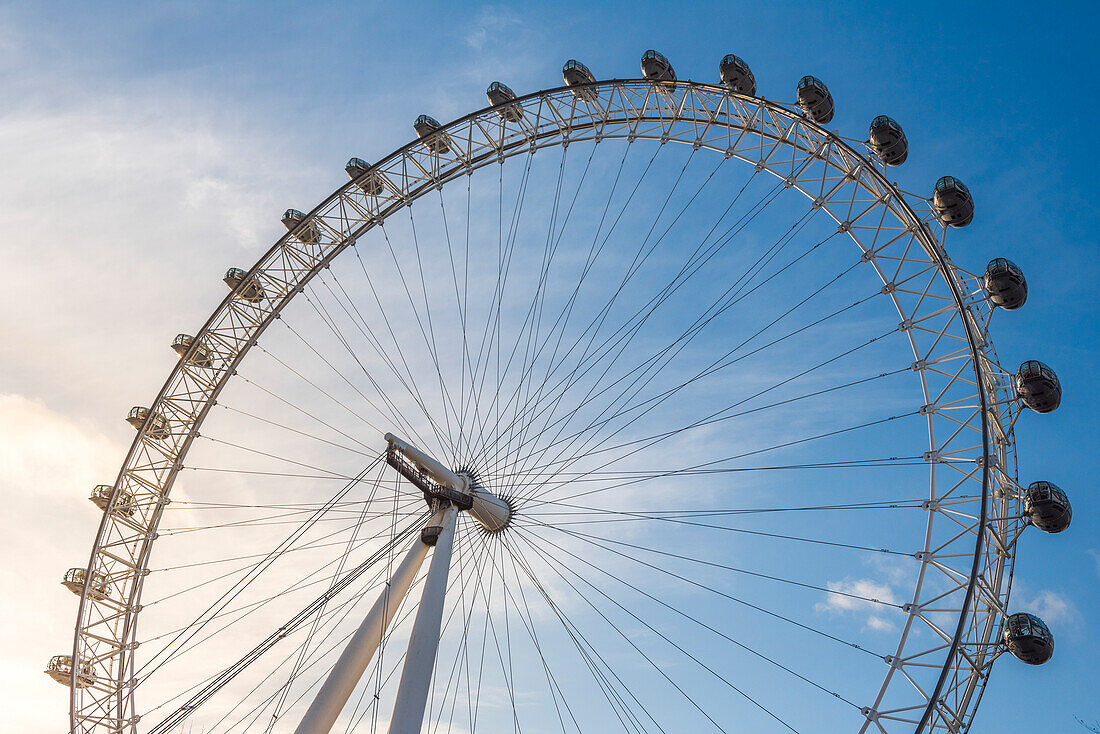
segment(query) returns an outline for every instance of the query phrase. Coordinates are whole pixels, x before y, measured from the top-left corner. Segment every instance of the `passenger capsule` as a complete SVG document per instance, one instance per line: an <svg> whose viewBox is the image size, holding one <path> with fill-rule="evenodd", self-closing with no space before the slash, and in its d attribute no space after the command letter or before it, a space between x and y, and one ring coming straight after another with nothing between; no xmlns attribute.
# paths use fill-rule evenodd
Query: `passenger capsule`
<svg viewBox="0 0 1100 734"><path fill-rule="evenodd" d="M873 119L869 131L869 141L876 156L885 164L889 166L898 166L905 162L908 152L908 146L907 139L900 125L887 115L879 115Z"/></svg>
<svg viewBox="0 0 1100 734"><path fill-rule="evenodd" d="M312 245L316 245L320 238L320 234L315 225L311 222L305 222L306 216L303 212L295 209L287 209L282 216L281 221L288 231L294 234L301 242Z"/></svg>
<svg viewBox="0 0 1100 734"><path fill-rule="evenodd" d="M70 568L63 577L62 584L71 591L78 596L83 593L87 574L85 567ZM88 597L98 601L110 597L110 588L108 578L105 574L98 572L92 572L92 584L88 585Z"/></svg>
<svg viewBox="0 0 1100 734"><path fill-rule="evenodd" d="M1026 280L1020 268L1011 261L1005 258L995 258L989 262L983 277L984 285L991 303L995 306L1008 310L1014 310L1024 305L1028 293Z"/></svg>
<svg viewBox="0 0 1100 734"><path fill-rule="evenodd" d="M442 125L433 118L427 115L420 115L414 123L414 128L419 138L425 141L426 146L434 153L443 153L450 150L449 142L446 133L442 131Z"/></svg>
<svg viewBox="0 0 1100 734"><path fill-rule="evenodd" d="M972 221L974 213L974 203L968 188L959 180L950 176L944 176L939 179L935 185L933 197L933 205L939 218L947 225L958 228L966 226Z"/></svg>
<svg viewBox="0 0 1100 734"><path fill-rule="evenodd" d="M90 494L89 499L101 510L106 511L108 507L115 490L112 485L96 485ZM118 498L113 509L113 514L130 517L134 514L133 497L131 493L121 488L118 492Z"/></svg>
<svg viewBox="0 0 1100 734"><path fill-rule="evenodd" d="M594 84L596 80L588 68L577 60L569 59L563 67L563 77L566 84L571 87L573 93L576 98L592 102L597 98L597 90L586 85Z"/></svg>
<svg viewBox="0 0 1100 734"><path fill-rule="evenodd" d="M134 406L129 412L126 420L136 430L140 432L145 424L149 424L145 435L156 440L165 440L170 434L170 429L168 423L164 417L155 413L151 413L147 407Z"/></svg>
<svg viewBox="0 0 1100 734"><path fill-rule="evenodd" d="M1014 613L1005 620L1003 628L1003 641L1011 653L1020 660L1031 665L1037 665L1047 662L1052 656L1054 648L1054 638L1046 624L1036 616L1028 613Z"/></svg>
<svg viewBox="0 0 1100 734"><path fill-rule="evenodd" d="M185 360L189 364L199 367L208 368L212 366L213 362L213 354L210 349L204 345L200 344L194 347L194 351L188 356L188 354L195 342L195 337L185 334L178 334L172 342L172 349L176 351L180 358Z"/></svg>
<svg viewBox="0 0 1100 734"><path fill-rule="evenodd" d="M372 170L370 164L361 158L353 157L346 163L345 170L350 179L356 182L356 186L365 194L369 196L379 196L383 190L383 183L377 174L366 175Z"/></svg>
<svg viewBox="0 0 1100 734"><path fill-rule="evenodd" d="M230 268L226 273L224 281L239 298L251 303L256 303L264 300L264 291L255 277L249 279L247 272L239 268Z"/></svg>
<svg viewBox="0 0 1100 734"><path fill-rule="evenodd" d="M98 680L91 662L82 663L76 676L73 675L73 664L71 655L56 655L49 659L45 672L58 682L67 686L72 682L77 688L86 688L96 683Z"/></svg>
<svg viewBox="0 0 1100 734"><path fill-rule="evenodd" d="M722 82L730 91L755 97L756 91L756 84L754 76L746 62L735 54L728 54L720 61L720 77Z"/></svg>
<svg viewBox="0 0 1100 734"><path fill-rule="evenodd" d="M1015 375L1014 382L1017 397L1025 406L1038 413L1049 413L1059 407L1062 395L1062 390L1056 374L1050 367L1037 360L1029 360L1022 364Z"/></svg>
<svg viewBox="0 0 1100 734"><path fill-rule="evenodd" d="M1024 512L1032 525L1046 533L1060 533L1069 527L1072 516L1072 509L1066 493L1055 484L1045 481L1038 481L1030 484L1024 494L1023 505Z"/></svg>
<svg viewBox="0 0 1100 734"><path fill-rule="evenodd" d="M642 55L640 63L644 77L648 80L660 82L676 82L676 76L673 67L665 56L656 50L649 49Z"/></svg>
<svg viewBox="0 0 1100 734"><path fill-rule="evenodd" d="M811 120L819 124L828 124L834 117L834 104L833 99L826 85L820 80L815 77L807 75L800 80L797 86L796 93L799 106Z"/></svg>
<svg viewBox="0 0 1100 734"><path fill-rule="evenodd" d="M518 122L524 117L521 107L513 103L517 96L507 85L495 80L486 90L486 95L491 105L493 105L502 119L513 122Z"/></svg>

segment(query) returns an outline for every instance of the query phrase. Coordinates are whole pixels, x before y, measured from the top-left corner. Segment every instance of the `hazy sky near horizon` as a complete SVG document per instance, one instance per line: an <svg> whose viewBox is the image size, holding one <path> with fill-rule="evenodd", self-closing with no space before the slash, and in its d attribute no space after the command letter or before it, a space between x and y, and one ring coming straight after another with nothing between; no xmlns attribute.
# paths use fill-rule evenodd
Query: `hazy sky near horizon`
<svg viewBox="0 0 1100 734"><path fill-rule="evenodd" d="M809 72L828 81L839 111L829 127L857 137L876 113L893 115L908 131L911 158L897 176L905 189L926 193L940 174L964 178L978 201L976 224L953 240L955 260L974 270L996 254L1010 257L1027 273L1031 299L1019 313L1000 314L993 328L1004 364L1039 358L1057 369L1066 394L1061 410L1050 416L1025 415L1018 425L1021 482L1049 478L1067 490L1074 505L1074 527L1059 537L1029 533L1018 561L1012 607L1038 611L1056 632L1058 648L1051 664L1033 669L1008 658L998 662L973 731L1074 730L1073 715L1096 720L1100 555L1096 477L1098 328L1096 324L1097 147L1089 141L1097 108L1097 11L1088 3L946 3L817 3L690 3L564 2L553 4L382 3L72 3L0 4L0 89L6 102L0 116L0 219L7 233L0 268L0 487L10 506L0 574L8 595L0 638L0 687L13 731L55 732L65 724L68 693L41 673L48 656L70 650L76 599L57 583L66 568L86 563L98 514L85 497L90 486L114 476L132 437L124 411L152 399L175 360L170 338L203 321L225 292L219 276L231 265L249 266L283 231L277 217L290 205L307 211L344 180L342 165L353 154L375 161L412 138L411 120L424 111L445 122L484 105L484 88L498 78L520 93L559 85L562 61L580 58L601 78L636 76L640 52L655 47L671 58L681 78L715 79L720 56L733 51L751 63L762 96L789 101L797 78Z"/></svg>

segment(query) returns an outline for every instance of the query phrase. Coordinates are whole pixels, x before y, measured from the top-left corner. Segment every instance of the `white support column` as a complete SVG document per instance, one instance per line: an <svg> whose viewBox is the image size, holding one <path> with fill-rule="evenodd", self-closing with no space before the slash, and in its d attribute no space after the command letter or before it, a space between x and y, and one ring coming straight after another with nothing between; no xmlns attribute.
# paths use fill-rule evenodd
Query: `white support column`
<svg viewBox="0 0 1100 734"><path fill-rule="evenodd" d="M386 587L365 618L340 657L297 728L294 734L328 734L375 653L388 626L414 580L430 547L418 536L392 576ZM438 524L440 520L438 512L428 522L428 526ZM453 516L452 512L452 534L453 538Z"/></svg>
<svg viewBox="0 0 1100 734"><path fill-rule="evenodd" d="M444 601L454 540L457 510L453 505L447 505L442 523L442 527L425 580L420 604L411 634L388 734L421 734L428 692L435 664L444 607Z"/></svg>

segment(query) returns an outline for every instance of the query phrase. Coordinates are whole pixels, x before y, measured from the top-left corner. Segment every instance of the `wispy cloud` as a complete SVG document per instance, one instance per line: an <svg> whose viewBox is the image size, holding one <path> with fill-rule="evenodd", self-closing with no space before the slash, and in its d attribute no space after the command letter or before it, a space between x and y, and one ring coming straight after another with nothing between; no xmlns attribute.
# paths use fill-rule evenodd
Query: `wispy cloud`
<svg viewBox="0 0 1100 734"><path fill-rule="evenodd" d="M85 389L91 384L118 384L121 375L134 374L133 389L151 391L173 358L166 346L176 330L200 321L206 308L224 294L220 268L247 264L279 233L278 214L285 206L277 186L255 186L255 180L274 181L287 164L295 169L301 162L270 152L286 146L256 130L246 136L241 120L219 119L209 106L171 93L140 90L131 95L97 99L76 93L55 110L20 110L0 118L0 156L5 162L5 175L0 182L0 217L11 234L12 246L6 253L0 281L7 307L0 309L0 329L7 335L0 348L9 390L42 396L51 405L66 404L76 415L107 411L111 406L98 402L108 393ZM84 357L84 378L80 390L71 378L73 354ZM159 356L163 364L150 369L149 354Z"/></svg>
<svg viewBox="0 0 1100 734"><path fill-rule="evenodd" d="M465 35L465 42L471 49L482 50L488 42L493 41L502 35L513 31L521 25L521 17L513 10L504 6L485 6L479 10L471 27Z"/></svg>
<svg viewBox="0 0 1100 734"><path fill-rule="evenodd" d="M3 386L0 402L0 488L14 520L0 545L4 558L19 560L0 567L0 579L19 596L0 633L5 655L0 664L0 684L12 699L34 703L11 708L9 726L15 731L48 731L64 719L69 691L41 673L48 657L70 651L77 599L59 584L66 568L86 565L101 512L86 498L93 485L113 482L132 432L122 420L129 405L146 403L176 357L167 349L173 334L200 323L205 310L225 293L220 270L210 264L248 265L279 230L278 213L286 204L272 200L279 187L254 185L256 180L285 180L285 166L310 170L284 145L219 100L196 98L168 83L97 85L90 70L44 71L33 64L34 51L13 27L0 42L0 59L19 57L22 68L35 68L11 84L35 86L37 96L0 116L0 151L6 173L0 180L0 215L11 236L0 272Z"/></svg>
<svg viewBox="0 0 1100 734"><path fill-rule="evenodd" d="M1024 590L1019 590L1014 594L1013 607L1021 611L1025 611L1036 615L1051 625L1073 625L1080 621L1081 615L1075 604L1069 596L1059 592L1048 589L1041 589L1032 594Z"/></svg>
<svg viewBox="0 0 1100 734"><path fill-rule="evenodd" d="M19 597L19 603L6 606L4 626L0 627L0 643L5 651L0 666L0 685L12 701L33 701L37 704L9 707L9 727L14 731L46 731L56 727L68 700L68 690L41 673L50 655L68 653L77 600L59 584L66 567L84 566L99 511L85 497L95 483L112 481L121 447L91 428L74 421L36 401L15 394L0 394L0 490L10 517L14 518L5 531L3 556L9 561L0 566L0 582Z"/></svg>
<svg viewBox="0 0 1100 734"><path fill-rule="evenodd" d="M846 614L862 618L864 629L880 632L889 632L897 629L896 624L887 617L889 610L882 604L898 605L899 601L890 586L870 578L862 578L858 579L849 577L839 581L831 581L826 584L832 593L827 594L824 600L815 604L815 611L822 613Z"/></svg>

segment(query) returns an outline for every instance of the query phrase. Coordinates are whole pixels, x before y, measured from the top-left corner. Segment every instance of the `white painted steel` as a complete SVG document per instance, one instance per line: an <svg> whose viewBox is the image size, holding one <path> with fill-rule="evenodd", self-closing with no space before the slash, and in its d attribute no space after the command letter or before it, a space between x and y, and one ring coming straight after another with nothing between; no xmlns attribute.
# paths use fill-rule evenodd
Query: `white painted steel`
<svg viewBox="0 0 1100 734"><path fill-rule="evenodd" d="M1017 536L1027 524L1020 521L1013 428L1017 414L1008 373L1000 368L987 331L992 314L980 278L953 263L943 247L941 228L926 201L908 197L889 181L880 162L864 148L822 128L781 104L731 92L720 86L683 81L664 85L659 95L648 80L594 82L584 100L567 87L526 95L511 103L523 113L513 119L488 108L445 125L444 132L456 145L442 153L417 140L379 161L369 173L378 186L365 191L353 181L343 185L306 217L319 236L305 241L288 232L249 270L247 281L262 284L263 300L227 296L195 337L192 350L208 349L213 356L205 366L181 359L149 409L167 420L168 436L158 439L142 426L118 475L86 571L108 575L119 596L104 600L82 594L74 637L73 661L93 661L104 673L95 686L70 688L70 727L73 732L135 732L139 718L133 697L138 613L151 550L174 481L208 411L255 341L296 294L339 253L412 201L482 167L547 147L613 139L677 142L743 161L777 177L826 212L862 251L864 260L877 272L907 329L928 410L930 486L925 544L916 556L922 565L902 633L877 697L865 707L861 731L965 730L969 726L996 656L995 641L1010 589ZM923 289L902 272L905 267L931 267L950 294L944 302L928 297L933 281ZM936 518L964 526L947 544L931 545ZM909 680L899 688L916 690L912 700L889 706L886 693L893 679ZM939 615L955 616L958 623L946 629L923 607L931 595ZM948 502L956 484L974 488L973 498ZM965 590L965 602L943 606L942 598ZM916 680L935 668L942 671L938 682ZM951 409L968 411L961 420L950 417Z"/></svg>
<svg viewBox="0 0 1100 734"><path fill-rule="evenodd" d="M346 647L297 728L294 734L328 734L362 676L421 567L429 548L418 535L379 597ZM427 522L428 527L438 521L438 512Z"/></svg>
<svg viewBox="0 0 1100 734"><path fill-rule="evenodd" d="M390 734L419 734L422 727L427 698L436 659L443 613L444 600L454 540L457 510L452 504L445 507L440 533L424 583L422 595L410 637L390 726Z"/></svg>
<svg viewBox="0 0 1100 734"><path fill-rule="evenodd" d="M389 446L396 449L423 472L431 477L436 483L447 487L463 494L470 494L469 481L464 477L452 471L427 454L392 433L386 433L384 437Z"/></svg>
<svg viewBox="0 0 1100 734"><path fill-rule="evenodd" d="M508 502L488 491L478 486L471 486L471 492L473 503L468 512L476 520L489 532L497 532L505 528L510 522L512 511Z"/></svg>
<svg viewBox="0 0 1100 734"><path fill-rule="evenodd" d="M421 450L392 433L386 433L385 439L390 447L398 451L423 472L431 477L436 483L461 493L470 495L473 503L468 512L489 532L497 532L507 526L511 519L512 509L508 502L482 487L473 484L465 474L455 473Z"/></svg>

